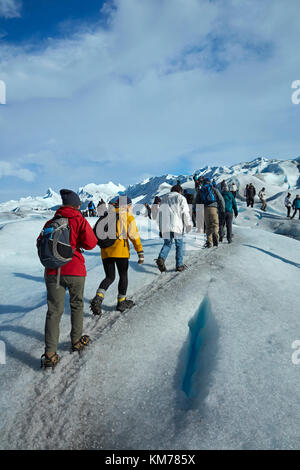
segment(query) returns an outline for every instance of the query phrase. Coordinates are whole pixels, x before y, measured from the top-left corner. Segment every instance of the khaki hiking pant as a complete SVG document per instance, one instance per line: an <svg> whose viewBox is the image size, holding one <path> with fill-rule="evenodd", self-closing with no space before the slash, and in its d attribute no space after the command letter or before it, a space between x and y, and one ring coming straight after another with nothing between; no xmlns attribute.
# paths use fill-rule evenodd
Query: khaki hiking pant
<svg viewBox="0 0 300 470"><path fill-rule="evenodd" d="M57 351L59 336L59 326L62 315L64 311L64 306L66 289L68 289L70 298L71 320L71 331L70 335L72 344L79 340L82 335L83 324L84 302L83 296L84 292L85 277L79 276L73 276L61 275L59 287L57 287L55 275L46 275L45 280L47 291L47 300L48 308L45 325L45 352L49 353Z"/></svg>
<svg viewBox="0 0 300 470"><path fill-rule="evenodd" d="M205 228L207 239L207 244L210 246L214 245L213 244L213 237L217 239L218 241L219 229L219 224L218 209L215 207L211 207L205 206L204 209L204 214Z"/></svg>

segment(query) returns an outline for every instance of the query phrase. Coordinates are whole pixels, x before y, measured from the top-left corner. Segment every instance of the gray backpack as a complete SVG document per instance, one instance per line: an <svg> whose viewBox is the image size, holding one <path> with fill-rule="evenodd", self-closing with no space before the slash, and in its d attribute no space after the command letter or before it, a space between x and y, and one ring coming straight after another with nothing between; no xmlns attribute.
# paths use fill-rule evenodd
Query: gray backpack
<svg viewBox="0 0 300 470"><path fill-rule="evenodd" d="M58 270L57 283L59 285L60 273L60 268L73 259L74 251L70 243L70 229L68 219L57 215L42 231L37 243L38 254L42 265L46 268Z"/></svg>

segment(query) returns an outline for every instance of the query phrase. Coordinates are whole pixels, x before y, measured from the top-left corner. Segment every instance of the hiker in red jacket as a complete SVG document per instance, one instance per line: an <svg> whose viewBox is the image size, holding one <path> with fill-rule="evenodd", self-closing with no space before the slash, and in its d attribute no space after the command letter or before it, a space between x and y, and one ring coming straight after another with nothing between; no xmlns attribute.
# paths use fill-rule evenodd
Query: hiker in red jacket
<svg viewBox="0 0 300 470"><path fill-rule="evenodd" d="M91 227L79 210L81 203L79 197L75 192L65 189L60 191L63 204L56 212L54 218L60 216L68 219L68 223L70 228L70 244L74 250L74 254L71 260L60 268L60 279L57 279L58 274L56 269L51 269L47 268L45 271L45 280L47 291L47 300L48 308L45 327L45 349L44 360L42 365L46 367L52 367L56 365L59 359L57 352L59 336L59 325L64 309L64 305L66 289L68 289L70 298L71 320L71 333L72 351L79 351L89 342L89 338L86 334L82 336L83 322L83 310L84 302L83 297L86 272L85 261L82 253L82 249L91 250L97 245L97 239ZM53 219L52 219L45 224L43 229L47 227Z"/></svg>

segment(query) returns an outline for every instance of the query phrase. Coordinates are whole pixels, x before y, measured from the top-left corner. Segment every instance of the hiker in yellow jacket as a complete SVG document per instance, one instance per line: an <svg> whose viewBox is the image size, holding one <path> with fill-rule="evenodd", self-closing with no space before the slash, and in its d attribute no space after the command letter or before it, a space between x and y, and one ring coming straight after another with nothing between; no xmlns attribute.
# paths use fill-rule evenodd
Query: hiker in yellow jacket
<svg viewBox="0 0 300 470"><path fill-rule="evenodd" d="M114 281L117 267L119 276L117 310L122 312L130 308L134 305L133 301L126 298L128 283L128 273L130 253L129 239L138 255L138 263L142 264L144 261L143 247L140 238L135 220L131 210L132 200L125 196L114 198L109 204L107 224L116 232L115 239L108 247L101 247L101 256L105 273L105 277L100 284L95 296L90 303L90 308L94 315L101 315L102 311L101 307L104 297L106 291ZM113 223L109 222L113 219Z"/></svg>

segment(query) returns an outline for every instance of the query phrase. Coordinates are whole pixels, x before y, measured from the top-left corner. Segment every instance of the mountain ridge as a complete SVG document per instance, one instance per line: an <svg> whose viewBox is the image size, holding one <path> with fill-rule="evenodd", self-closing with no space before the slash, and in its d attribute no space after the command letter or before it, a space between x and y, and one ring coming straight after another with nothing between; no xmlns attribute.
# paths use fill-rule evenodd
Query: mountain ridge
<svg viewBox="0 0 300 470"><path fill-rule="evenodd" d="M229 184L234 182L238 189L238 198L243 198L243 191L247 183L252 182L259 191L264 185L271 200L275 199L276 195L288 191L293 192L300 188L300 156L293 159L284 160L270 159L263 157L258 157L250 161L232 165L214 166L207 165L197 170L191 175L172 175L168 174L150 177L143 181L126 187L120 184L116 184L111 181L107 183L89 183L78 188L77 192L82 202L81 210L84 210L92 199L96 205L102 199L107 202L116 195L126 195L132 199L134 203L144 204L152 202L155 196L160 196L170 191L171 187L179 181L183 188L189 191L194 191L193 175L202 176L215 180L218 185L223 179ZM17 201L11 200L0 204L0 211L16 212L30 210L55 210L61 203L60 195L49 186L44 196L30 196L21 198Z"/></svg>

